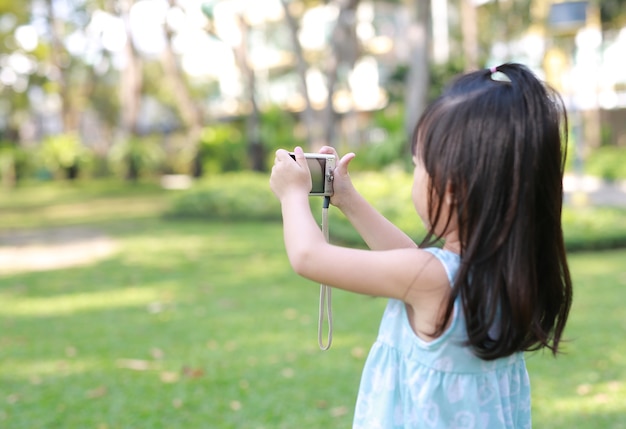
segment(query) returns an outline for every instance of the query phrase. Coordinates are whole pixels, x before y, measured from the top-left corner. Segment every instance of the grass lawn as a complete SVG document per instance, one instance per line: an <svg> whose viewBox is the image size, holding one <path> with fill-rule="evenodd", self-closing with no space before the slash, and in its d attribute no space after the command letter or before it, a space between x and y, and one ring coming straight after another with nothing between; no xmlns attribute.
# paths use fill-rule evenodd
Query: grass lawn
<svg viewBox="0 0 626 429"><path fill-rule="evenodd" d="M324 353L317 348L317 312L318 286L293 275L284 254L279 223L236 223L162 220L159 216L171 194L149 186L126 189L114 186L34 188L0 195L0 248L9 249L12 236L23 231L79 226L114 241L113 252L84 265L49 270L7 269L0 276L0 428L136 428L349 428L362 365L376 332L385 301L334 291L335 337L332 349ZM626 276L626 250L572 255L570 260L575 282L575 302L567 332L566 354L556 358L539 353L527 357L533 390L534 425L539 428L626 428L626 319L622 310ZM60 249L46 243L34 243L52 254Z"/></svg>

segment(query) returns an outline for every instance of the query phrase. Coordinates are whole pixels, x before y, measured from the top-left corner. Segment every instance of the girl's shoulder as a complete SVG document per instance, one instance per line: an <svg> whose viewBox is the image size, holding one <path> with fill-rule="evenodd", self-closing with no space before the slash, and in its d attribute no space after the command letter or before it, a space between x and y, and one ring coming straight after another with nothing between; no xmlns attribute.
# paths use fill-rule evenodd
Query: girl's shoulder
<svg viewBox="0 0 626 429"><path fill-rule="evenodd" d="M431 247L417 249L419 256L415 257L416 265L409 269L412 273L412 279L404 301L411 304L416 298L420 300L422 294L430 295L437 290L442 294L447 294L453 283L460 264L460 256L454 252L440 248Z"/></svg>
<svg viewBox="0 0 626 429"><path fill-rule="evenodd" d="M459 254L445 249L434 247L429 247L421 249L431 254L441 263L445 271L450 284L453 284L457 272L460 265L461 259Z"/></svg>
<svg viewBox="0 0 626 429"><path fill-rule="evenodd" d="M429 257L428 262L421 273L416 278L403 300L406 306L408 321L414 333L423 341L432 341L438 337L432 335L438 330L441 316L441 310L449 298L452 285L460 264L460 256L454 252L437 248L425 248L420 251Z"/></svg>

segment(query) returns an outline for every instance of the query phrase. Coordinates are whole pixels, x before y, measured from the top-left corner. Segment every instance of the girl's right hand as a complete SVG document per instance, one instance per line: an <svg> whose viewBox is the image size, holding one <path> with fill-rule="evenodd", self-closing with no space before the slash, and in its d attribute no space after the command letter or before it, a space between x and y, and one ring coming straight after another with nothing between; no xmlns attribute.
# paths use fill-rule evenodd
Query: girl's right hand
<svg viewBox="0 0 626 429"><path fill-rule="evenodd" d="M340 159L334 147L327 146L323 146L318 153L334 155L337 160L334 172L333 187L333 195L331 198L331 203L340 209L344 206L348 204L351 197L356 191L351 181L348 171L348 165L355 156L354 152L346 154Z"/></svg>
<svg viewBox="0 0 626 429"><path fill-rule="evenodd" d="M294 147L295 161L285 149L277 149L274 165L272 168L270 179L270 187L279 200L282 202L283 197L293 192L299 193L306 196L311 188L311 174L302 148Z"/></svg>

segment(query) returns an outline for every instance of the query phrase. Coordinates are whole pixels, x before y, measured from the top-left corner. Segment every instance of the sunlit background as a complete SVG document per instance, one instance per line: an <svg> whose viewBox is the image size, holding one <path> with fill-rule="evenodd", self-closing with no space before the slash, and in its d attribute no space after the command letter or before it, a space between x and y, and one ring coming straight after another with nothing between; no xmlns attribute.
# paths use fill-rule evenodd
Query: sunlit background
<svg viewBox="0 0 626 429"><path fill-rule="evenodd" d="M564 184L563 230L576 292L562 357L530 352L527 359L532 382L534 426L541 428L623 429L626 415L626 324L624 316L626 241L626 0L553 1L543 0L0 0L0 428L135 428L288 429L349 427L361 370L385 304L383 300L334 291L335 330L332 350L320 353L316 343L318 286L294 275L283 251L280 208L267 183L275 150L300 145L313 152L326 143L357 154L350 167L354 186L384 215L419 242L424 232L410 199L412 179L407 142L418 115L454 75L511 61L524 63L561 93L569 112L569 142ZM353 247L364 244L342 214L330 207L330 239ZM316 216L322 202L310 199Z"/></svg>
<svg viewBox="0 0 626 429"><path fill-rule="evenodd" d="M382 143L394 135L409 131L419 113L449 78L460 72L512 61L524 63L561 92L571 112L575 167L584 174L584 162L597 149L606 152L625 145L626 71L626 34L623 0L591 1L507 0L405 1L187 0L34 0L0 3L1 70L0 141L4 161L0 172L6 186L22 178L70 175L94 176L172 173L200 176L208 172L245 168L267 170L267 156L281 143L303 142L311 151L323 144L359 147ZM247 154L239 163L217 158L208 145L219 145L230 139L216 134L241 134ZM276 142L265 116L289 117L290 129L276 131L293 138ZM371 119L387 109L400 119L393 125ZM596 166L592 160L591 174L614 175L608 166ZM132 156L143 158L143 165L129 165Z"/></svg>

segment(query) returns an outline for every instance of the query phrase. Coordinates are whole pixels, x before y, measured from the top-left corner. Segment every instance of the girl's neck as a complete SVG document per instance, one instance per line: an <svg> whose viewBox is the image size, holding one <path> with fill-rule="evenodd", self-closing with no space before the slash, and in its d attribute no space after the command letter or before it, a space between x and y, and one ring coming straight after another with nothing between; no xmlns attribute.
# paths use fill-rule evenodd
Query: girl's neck
<svg viewBox="0 0 626 429"><path fill-rule="evenodd" d="M461 253L462 246L455 228L448 233L444 235L444 242L443 249L454 253L460 255Z"/></svg>
<svg viewBox="0 0 626 429"><path fill-rule="evenodd" d="M443 247L443 249L451 252L460 255L461 251L461 248L460 243L450 243L446 242Z"/></svg>

